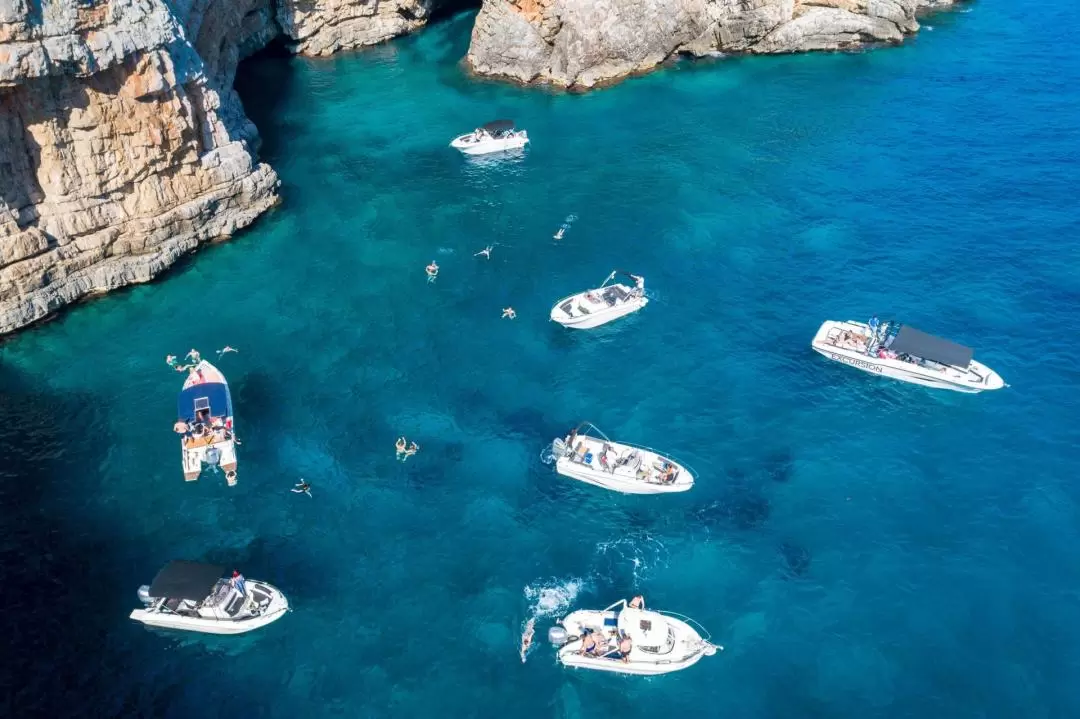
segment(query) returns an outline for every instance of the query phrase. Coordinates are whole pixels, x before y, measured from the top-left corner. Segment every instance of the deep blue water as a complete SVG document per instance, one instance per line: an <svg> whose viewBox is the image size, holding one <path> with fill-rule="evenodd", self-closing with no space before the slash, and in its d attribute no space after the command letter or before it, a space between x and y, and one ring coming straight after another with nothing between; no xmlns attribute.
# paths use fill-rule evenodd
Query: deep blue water
<svg viewBox="0 0 1080 719"><path fill-rule="evenodd" d="M984 2L928 19L926 31L905 47L861 54L689 62L582 97L470 80L459 67L472 18L466 15L372 51L320 60L258 58L245 64L238 86L282 182L283 205L232 242L203 250L160 281L83 305L0 346L0 467L5 716L462 717L1080 717L1080 492L1077 488L1080 236L1080 74L1067 2L1052 0L1039 6ZM542 638L556 613L636 594L701 621L728 650L682 673L649 680L561 670ZM1013 386L998 393L968 397L889 382L819 359L808 343L822 319L864 318L877 311L969 344ZM127 620L138 586L173 557L216 559L283 588L296 611L258 634L222 639L154 631ZM178 377L163 365L164 354L238 346L220 365L231 379L242 446L239 486L212 477L184 484L172 424ZM539 459L546 442L586 418L616 437L662 448L692 463L701 476L692 493L670 497L620 497L558 477ZM602 330L573 334L546 321L553 300L597 282L616 266L645 274L653 301L643 312ZM468 162L445 146L451 136L501 115L518 119L534 140L520 160ZM537 645L524 666L516 655L522 622L539 613ZM402 433L423 446L405 465L394 461L393 442ZM313 483L312 499L288 492L301 475ZM550 237L569 214L578 217L561 242ZM423 274L433 257L443 269L434 285ZM471 254L495 243L490 262Z"/></svg>

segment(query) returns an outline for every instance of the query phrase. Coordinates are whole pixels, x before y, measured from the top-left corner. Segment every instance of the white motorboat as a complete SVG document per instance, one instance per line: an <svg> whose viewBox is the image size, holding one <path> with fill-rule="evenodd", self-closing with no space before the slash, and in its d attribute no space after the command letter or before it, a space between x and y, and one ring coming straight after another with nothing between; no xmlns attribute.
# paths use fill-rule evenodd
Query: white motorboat
<svg viewBox="0 0 1080 719"><path fill-rule="evenodd" d="M588 290L559 300L551 310L550 319L564 326L582 329L594 328L641 309L650 301L645 295L643 277L623 272L633 283L633 287L619 283L610 284L620 272L614 270L598 288Z"/></svg>
<svg viewBox="0 0 1080 719"><path fill-rule="evenodd" d="M139 587L138 596L146 607L132 611L130 618L151 626L216 634L239 634L261 628L277 620L289 610L288 600L277 588L263 582L245 579L236 572L231 579L223 576L224 567L182 560L175 560L161 569L151 584Z"/></svg>
<svg viewBox="0 0 1080 719"><path fill-rule="evenodd" d="M929 387L972 393L998 389L1007 386L997 373L974 359L972 349L893 321L881 322L875 317L867 323L852 321L825 321L812 341L812 348L823 356L867 372Z"/></svg>
<svg viewBox="0 0 1080 719"><path fill-rule="evenodd" d="M512 120L497 120L483 125L472 132L458 136L451 141L450 146L467 155L480 155L522 148L530 141L525 130L517 130Z"/></svg>
<svg viewBox="0 0 1080 719"><path fill-rule="evenodd" d="M557 648L557 660L565 666L636 675L659 675L681 670L694 665L704 656L711 656L724 647L710 643L707 631L691 625L692 619L671 613L628 607L624 599L602 610L578 610L561 619L560 626L551 627L548 634L549 641ZM591 635L594 644L592 650L585 650L586 635ZM623 653L619 645L629 639L629 651Z"/></svg>
<svg viewBox="0 0 1080 719"><path fill-rule="evenodd" d="M199 360L190 370L178 399L178 419L174 426L174 431L181 435L182 463L185 480L193 481L198 479L204 467L221 468L225 473L227 483L231 486L236 485L237 460L233 412L228 385L222 373L207 360Z"/></svg>
<svg viewBox="0 0 1080 719"><path fill-rule="evenodd" d="M683 465L648 448L611 441L591 423L583 423L562 439L556 438L551 445L551 457L559 474L610 490L630 494L656 494L685 492L692 488L695 480L694 474Z"/></svg>

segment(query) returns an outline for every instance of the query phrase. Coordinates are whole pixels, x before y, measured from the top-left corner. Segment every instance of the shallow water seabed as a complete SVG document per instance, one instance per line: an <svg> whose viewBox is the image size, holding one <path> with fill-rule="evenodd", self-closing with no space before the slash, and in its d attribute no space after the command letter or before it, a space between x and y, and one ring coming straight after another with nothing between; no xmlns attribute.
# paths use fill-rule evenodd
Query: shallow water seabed
<svg viewBox="0 0 1080 719"><path fill-rule="evenodd" d="M447 717L491 716L511 705L520 716L649 715L710 711L722 716L1056 717L1080 715L1072 682L1079 659L1076 456L1078 432L1075 313L1080 290L1075 136L1080 116L1076 57L1058 54L1067 6L1057 1L1036 14L982 3L970 14L937 16L934 32L886 52L687 63L592 94L564 95L467 80L458 64L468 38L467 16L376 50L319 61L260 58L245 65L238 87L282 181L283 205L232 242L205 249L166 279L87 304L0 346L3 627L12 649L3 673L9 714L67 716L417 716L437 705ZM553 618L570 608L605 605L634 593L700 621L727 650L678 675L642 681L560 670L543 638ZM887 382L816 357L808 343L822 319L865 318L876 311L968 344L1013 386L973 398ZM283 588L296 610L262 633L216 639L151 631L128 620L137 587L175 557L216 559ZM241 445L239 486L229 489L219 475L184 484L172 424L179 379L161 359L197 346L207 356L227 344L241 349L219 362L231 384ZM701 476L692 492L674 497L620 497L558 477L539 458L547 443L584 419L618 440L651 445L689 462ZM553 301L598 282L616 267L644 274L652 301L644 311L592 332L565 331L546 319ZM514 117L533 138L527 153L505 162L469 162L446 147L451 137L495 117ZM521 623L539 613L536 642L525 666L517 658ZM393 460L393 440L402 433L422 446L405 464ZM313 498L288 492L299 476L311 481ZM431 285L422 270L435 257L443 269ZM578 216L561 241L551 237L571 213ZM490 261L472 254L494 244Z"/></svg>

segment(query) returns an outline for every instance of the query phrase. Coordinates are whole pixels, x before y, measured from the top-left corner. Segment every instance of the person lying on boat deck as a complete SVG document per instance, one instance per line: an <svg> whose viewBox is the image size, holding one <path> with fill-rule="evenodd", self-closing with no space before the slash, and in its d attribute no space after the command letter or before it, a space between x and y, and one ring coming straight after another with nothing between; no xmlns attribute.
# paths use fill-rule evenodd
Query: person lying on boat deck
<svg viewBox="0 0 1080 719"><path fill-rule="evenodd" d="M627 607L633 609L645 609L645 601L643 595L636 595L628 601Z"/></svg>

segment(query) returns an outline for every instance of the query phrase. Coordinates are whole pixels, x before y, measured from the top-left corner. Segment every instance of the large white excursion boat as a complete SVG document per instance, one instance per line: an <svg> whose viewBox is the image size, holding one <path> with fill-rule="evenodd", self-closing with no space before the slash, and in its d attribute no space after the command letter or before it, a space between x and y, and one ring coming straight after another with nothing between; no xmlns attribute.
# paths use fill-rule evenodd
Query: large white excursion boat
<svg viewBox="0 0 1080 719"><path fill-rule="evenodd" d="M263 627L277 620L289 610L288 600L278 589L266 583L245 579L235 572L232 579L223 577L224 568L220 566L176 559L162 568L149 586L142 585L137 594L146 607L132 611L130 618L151 626L216 634L240 634Z"/></svg>
<svg viewBox="0 0 1080 719"><path fill-rule="evenodd" d="M467 155L480 155L522 148L530 141L525 130L516 130L513 120L497 120L483 125L472 132L458 136L451 141L450 146Z"/></svg>
<svg viewBox="0 0 1080 719"><path fill-rule="evenodd" d="M559 300L551 310L550 319L564 326L582 329L594 328L618 318L642 309L649 301L644 292L644 277L623 272L634 283L632 287L621 283L608 284L618 275L620 271L613 271L598 288L587 290Z"/></svg>
<svg viewBox="0 0 1080 719"><path fill-rule="evenodd" d="M558 661L565 666L636 675L660 675L688 668L705 656L711 656L724 647L710 643L707 632L701 627L701 633L691 624L693 620L670 613L629 607L624 599L602 610L580 610L572 612L560 621L561 626L549 628L548 639L557 649ZM585 649L586 635L592 635L592 649Z"/></svg>
<svg viewBox="0 0 1080 719"><path fill-rule="evenodd" d="M615 442L606 437L600 430L590 423L582 423L564 438L553 440L551 448L551 457L559 474L607 489L629 494L658 494L684 492L692 488L695 480L694 474L683 465L648 448Z"/></svg>
<svg viewBox="0 0 1080 719"><path fill-rule="evenodd" d="M189 372L178 398L178 418L173 430L181 435L182 463L185 481L198 480L204 466L215 468L219 467L224 471L228 485L236 485L237 459L233 412L228 385L222 373L206 360L200 360Z"/></svg>
<svg viewBox="0 0 1080 719"><path fill-rule="evenodd" d="M825 321L812 341L813 349L828 358L868 372L915 384L967 393L995 390L1007 386L997 373L973 359L972 349L892 321L881 322L875 317L867 323L852 321Z"/></svg>

